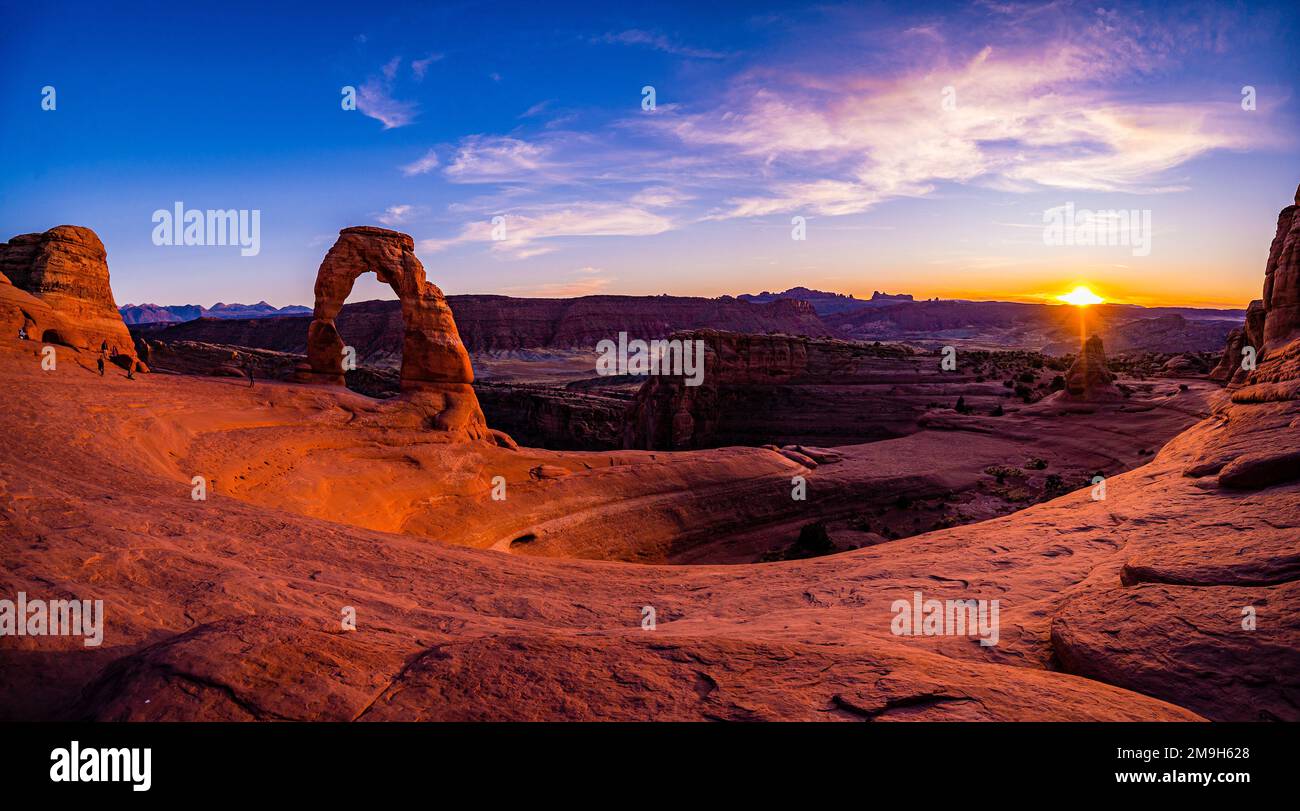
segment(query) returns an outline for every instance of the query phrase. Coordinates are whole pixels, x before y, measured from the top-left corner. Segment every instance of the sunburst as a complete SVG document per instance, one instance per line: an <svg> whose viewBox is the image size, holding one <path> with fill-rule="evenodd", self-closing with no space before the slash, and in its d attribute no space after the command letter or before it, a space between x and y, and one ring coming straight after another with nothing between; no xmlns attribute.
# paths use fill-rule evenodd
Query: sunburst
<svg viewBox="0 0 1300 811"><path fill-rule="evenodd" d="M1069 293L1057 296L1058 299L1066 303L1077 306L1084 307L1089 305L1102 303L1104 299L1093 292L1087 286L1080 285Z"/></svg>

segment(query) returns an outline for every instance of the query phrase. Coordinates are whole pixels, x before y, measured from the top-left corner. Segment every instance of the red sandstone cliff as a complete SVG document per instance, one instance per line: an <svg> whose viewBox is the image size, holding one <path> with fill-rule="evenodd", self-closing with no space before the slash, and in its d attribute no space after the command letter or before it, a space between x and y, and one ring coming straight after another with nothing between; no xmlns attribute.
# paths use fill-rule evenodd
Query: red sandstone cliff
<svg viewBox="0 0 1300 811"><path fill-rule="evenodd" d="M111 359L123 366L138 363L131 337L116 307L110 285L105 247L92 230L80 226L62 225L41 233L19 235L0 245L0 314L6 330L15 333L24 326L31 340L64 345L80 350L97 352L106 342Z"/></svg>

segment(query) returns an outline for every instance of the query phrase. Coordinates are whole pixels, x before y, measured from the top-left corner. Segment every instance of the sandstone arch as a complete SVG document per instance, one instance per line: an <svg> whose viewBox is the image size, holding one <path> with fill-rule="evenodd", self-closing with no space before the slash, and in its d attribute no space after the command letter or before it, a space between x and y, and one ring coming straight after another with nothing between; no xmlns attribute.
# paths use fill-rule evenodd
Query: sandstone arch
<svg viewBox="0 0 1300 811"><path fill-rule="evenodd" d="M462 343L451 312L440 289L426 280L424 268L414 253L413 237L391 230L367 226L345 228L320 265L315 285L314 311L307 342L309 370L304 378L309 381L344 386L343 354L345 345L334 323L358 276L370 271L392 288L400 299L405 332L400 377L403 396L429 406L435 429L462 430L478 436L488 436L485 420L472 386L473 374L469 356Z"/></svg>

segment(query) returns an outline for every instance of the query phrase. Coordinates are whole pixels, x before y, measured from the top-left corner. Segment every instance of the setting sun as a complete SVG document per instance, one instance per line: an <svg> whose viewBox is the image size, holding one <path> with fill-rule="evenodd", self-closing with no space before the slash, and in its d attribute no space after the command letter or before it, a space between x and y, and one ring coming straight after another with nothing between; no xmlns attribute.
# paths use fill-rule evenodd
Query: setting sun
<svg viewBox="0 0 1300 811"><path fill-rule="evenodd" d="M1084 306L1101 303L1105 300L1094 293L1087 287L1082 285L1077 287L1069 293L1058 296L1057 298L1066 303L1078 306Z"/></svg>

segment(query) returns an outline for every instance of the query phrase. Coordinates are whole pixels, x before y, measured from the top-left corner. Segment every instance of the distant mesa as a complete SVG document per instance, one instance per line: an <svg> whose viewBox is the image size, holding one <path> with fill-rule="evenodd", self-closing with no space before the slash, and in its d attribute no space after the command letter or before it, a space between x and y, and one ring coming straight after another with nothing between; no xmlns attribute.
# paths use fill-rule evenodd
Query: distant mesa
<svg viewBox="0 0 1300 811"><path fill-rule="evenodd" d="M434 428L467 434L474 438L490 438L483 413L472 387L474 377L468 353L460 339L452 313L440 289L426 280L424 268L415 255L412 236L374 226L345 227L320 266L315 285L315 306L307 337L308 364L299 373L298 380L344 386L344 343L334 323L358 276L370 271L392 288L400 300L404 331L401 362L400 384L403 394L429 408Z"/></svg>
<svg viewBox="0 0 1300 811"><path fill-rule="evenodd" d="M80 350L97 352L106 344L110 360L124 368L146 369L136 355L132 338L117 310L111 290L105 248L93 230L81 226L61 225L44 232L20 235L0 245L0 322L11 336L23 327L31 340L63 345Z"/></svg>
<svg viewBox="0 0 1300 811"><path fill-rule="evenodd" d="M765 291L758 294L740 294L736 299L756 303L767 303L784 300L803 301L811 305L818 315L829 315L848 312L866 308L884 306L915 301L911 294L891 294L874 291L870 300L858 299L852 295L816 290L801 286L797 286L780 293Z"/></svg>

